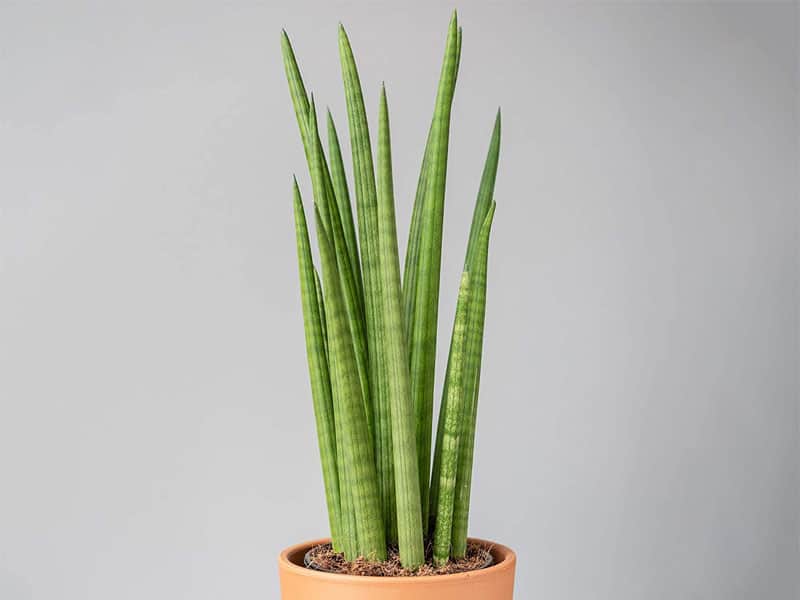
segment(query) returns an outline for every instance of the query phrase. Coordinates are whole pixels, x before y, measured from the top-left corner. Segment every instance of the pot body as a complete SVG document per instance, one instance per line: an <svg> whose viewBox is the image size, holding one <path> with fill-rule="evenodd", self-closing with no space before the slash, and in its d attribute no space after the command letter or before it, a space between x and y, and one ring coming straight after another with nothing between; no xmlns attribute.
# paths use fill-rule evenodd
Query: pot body
<svg viewBox="0 0 800 600"><path fill-rule="evenodd" d="M325 573L306 568L303 564L304 555L311 547L330 541L324 539L291 546L279 555L279 569L282 600L512 600L516 560L516 556L510 548L484 540L470 539L489 548L494 558L494 564L488 568L456 574L413 577L370 577Z"/></svg>

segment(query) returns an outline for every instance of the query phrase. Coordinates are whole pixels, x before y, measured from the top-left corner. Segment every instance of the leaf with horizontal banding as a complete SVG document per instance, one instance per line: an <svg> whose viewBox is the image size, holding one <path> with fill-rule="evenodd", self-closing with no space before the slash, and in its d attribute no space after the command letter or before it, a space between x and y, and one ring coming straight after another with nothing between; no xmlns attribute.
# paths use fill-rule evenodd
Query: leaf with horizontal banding
<svg viewBox="0 0 800 600"><path fill-rule="evenodd" d="M458 30L455 12L449 27L431 134L429 159L426 163L425 190L422 206L417 268L415 276L413 310L409 320L409 351L411 384L415 413L415 423L421 496L424 523L427 522L431 445L431 433L439 293L442 246L442 230L451 109L456 77Z"/></svg>
<svg viewBox="0 0 800 600"><path fill-rule="evenodd" d="M396 512L399 550L401 562L405 568L414 569L424 562L423 527L416 454L415 428L411 396L407 348L403 326L403 319L394 199L388 110L385 88L382 88L379 111L378 137L378 237L383 333L379 350L387 370L386 393L391 419L391 437L396 497Z"/></svg>
<svg viewBox="0 0 800 600"><path fill-rule="evenodd" d="M301 293L307 354L318 440L332 538L334 546L338 551L342 546L340 523L341 518L340 493L336 456L336 439L332 398L328 365L324 316L320 309L323 305L321 293L317 286L306 221L299 189L295 179L293 187L294 195L294 209Z"/></svg>
<svg viewBox="0 0 800 600"><path fill-rule="evenodd" d="M466 355L463 377L463 398L462 421L460 428L459 450L451 536L453 557L462 558L466 555L469 511L477 412L486 306L486 291L489 237L496 204L492 201L484 219L469 266L471 277L471 299L468 312L467 323Z"/></svg>
<svg viewBox="0 0 800 600"><path fill-rule="evenodd" d="M459 292L454 325L449 377L445 401L442 407L444 411L441 445L441 458L439 471L435 526L433 536L433 552L434 562L438 565L445 564L449 560L452 530L452 522L461 430L464 401L464 372L466 361L467 322L471 292L469 271L463 271Z"/></svg>
<svg viewBox="0 0 800 600"><path fill-rule="evenodd" d="M478 242L479 235L484 224L489 208L492 204L499 155L500 135L500 113L498 109L474 209L468 245L465 255L464 268L469 270L470 261ZM429 506L432 507L428 524L429 530L433 530L436 518L435 507L438 502L438 484L439 478L441 437L443 432L443 419L445 411L440 410L438 425L436 431L436 441L432 468ZM445 377L445 391L449 378L450 357L453 349L452 342L448 356L448 364ZM446 402L446 390L442 396L442 403Z"/></svg>
<svg viewBox="0 0 800 600"><path fill-rule="evenodd" d="M326 297L325 307L328 330L328 345L336 432L341 444L347 488L352 504L357 554L371 560L384 560L386 556L386 543L372 446L364 406L361 400L354 350L334 249L317 210L317 230L322 267L323 287Z"/></svg>
<svg viewBox="0 0 800 600"><path fill-rule="evenodd" d="M351 267L338 208L334 198L327 163L324 156L318 130L314 101L312 96L309 105L309 111L306 121L308 138L310 145L310 160L309 165L316 204L323 218L323 223L330 232L340 274L343 293L355 354L362 396L366 411L370 435L372 431L372 414L369 381L369 369L367 361L367 343L363 311L363 304Z"/></svg>
<svg viewBox="0 0 800 600"><path fill-rule="evenodd" d="M347 249L355 282L359 295L363 297L363 286L356 234L350 198L337 130L330 110L327 110L327 119L328 144L333 187L342 225Z"/></svg>
<svg viewBox="0 0 800 600"><path fill-rule="evenodd" d="M370 386L374 416L374 441L378 472L385 504L391 496L393 483L392 469L389 456L384 450L390 447L390 425L382 421L386 414L385 367L378 349L381 344L382 331L381 290L378 241L377 208L377 195L372 151L366 113L359 76L349 39L341 24L339 30L339 44L340 58L347 110L351 145L358 224L367 336L370 373ZM390 520L387 524L387 532L391 535L394 528Z"/></svg>

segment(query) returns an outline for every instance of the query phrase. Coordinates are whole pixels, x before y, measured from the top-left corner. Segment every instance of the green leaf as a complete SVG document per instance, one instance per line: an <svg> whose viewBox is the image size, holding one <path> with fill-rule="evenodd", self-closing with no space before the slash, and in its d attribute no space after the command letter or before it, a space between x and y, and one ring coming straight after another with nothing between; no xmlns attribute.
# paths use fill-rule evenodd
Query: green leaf
<svg viewBox="0 0 800 600"><path fill-rule="evenodd" d="M419 254L421 243L423 207L424 199L427 187L427 168L430 157L432 143L433 125L430 126L417 184L406 251L402 287L404 311L404 324L407 341L412 339L412 328L415 308L419 266Z"/></svg>
<svg viewBox="0 0 800 600"><path fill-rule="evenodd" d="M341 518L340 491L336 455L336 439L330 379L328 367L324 315L321 309L323 305L321 291L317 287L305 216L299 189L295 179L294 184L294 209L301 294L307 354L318 440L332 540L335 549L339 550L342 544L340 522Z"/></svg>
<svg viewBox="0 0 800 600"><path fill-rule="evenodd" d="M385 90L382 86L379 113L378 138L378 210L382 321L383 329L381 352L387 369L386 394L390 410L396 495L398 540L401 563L407 568L414 569L424 562L423 531L415 437L415 428L410 390L408 355L403 327L403 319L394 199L388 108Z"/></svg>
<svg viewBox="0 0 800 600"><path fill-rule="evenodd" d="M465 270L470 270L471 260L475 250L490 207L493 203L493 194L499 155L500 133L500 111L498 110L492 134L475 205L464 265ZM439 474L441 458L440 453L443 425L444 411L440 411L438 424L436 432L436 442L433 461L429 505L431 509L428 525L429 530L433 530L436 518L435 509L438 502L438 492ZM450 365L453 347L451 342L445 379L445 390L449 379Z"/></svg>
<svg viewBox="0 0 800 600"><path fill-rule="evenodd" d="M471 299L468 313L467 326L466 355L463 378L464 407L460 432L457 478L455 494L452 535L452 554L454 558L461 558L466 555L469 511L477 411L485 320L487 272L489 237L496 204L492 202L487 212L476 243L476 247L469 266L471 277Z"/></svg>
<svg viewBox="0 0 800 600"><path fill-rule="evenodd" d="M327 110L328 141L333 187L344 232L344 236L358 293L363 299L363 286L356 234L349 192L337 131L330 110Z"/></svg>
<svg viewBox="0 0 800 600"><path fill-rule="evenodd" d="M445 564L449 560L452 530L452 522L459 453L459 443L465 399L464 394L464 373L466 362L467 321L471 297L470 276L469 271L464 271L460 286L453 329L452 348L449 367L448 380L441 409L444 413L440 453L441 458L438 480L438 494L435 512L436 516L433 538L433 550L434 562L438 565Z"/></svg>
<svg viewBox="0 0 800 600"><path fill-rule="evenodd" d="M340 550L348 560L353 560L358 557L359 553L352 488L352 477L348 470L348 462L346 458L345 447L342 435L338 435L336 441L337 461L340 486L340 495L341 517L340 522L341 540ZM335 422L340 423L342 416L340 413Z"/></svg>
<svg viewBox="0 0 800 600"><path fill-rule="evenodd" d="M282 30L281 37L281 43L284 66L290 91L290 93L307 159L309 159L310 152L309 145L307 141L305 120L309 109L308 97L292 46L285 30Z"/></svg>
<svg viewBox="0 0 800 600"><path fill-rule="evenodd" d="M432 121L428 133L421 166L417 184L406 251L402 283L405 323L406 339L411 340L411 325L413 318L416 295L416 290L420 244L422 229L423 204L427 186L427 169L430 158L434 122ZM461 27L458 28L456 76L460 65L461 47Z"/></svg>
<svg viewBox="0 0 800 600"><path fill-rule="evenodd" d="M325 306L328 329L329 357L337 438L342 439L342 453L344 457L347 488L352 500L358 554L370 560L386 560L386 542L373 452L364 405L361 398L354 351L334 248L317 212L317 229L322 267L323 285L326 296Z"/></svg>
<svg viewBox="0 0 800 600"><path fill-rule="evenodd" d="M455 12L449 28L444 59L432 125L430 158L425 167L426 172L425 191L421 215L421 229L415 278L414 293L413 311L408 323L410 333L409 342L411 386L415 412L418 469L424 522L427 522L428 500L428 479L430 472L431 434L440 276L442 241L442 229L451 108L455 84L458 55L458 30Z"/></svg>
<svg viewBox="0 0 800 600"><path fill-rule="evenodd" d="M342 225L334 195L329 173L318 131L314 101L312 96L306 121L308 138L310 149L310 168L316 204L323 219L323 224L332 235L333 246L337 260L350 330L354 346L362 398L365 406L370 435L373 429L369 377L367 342L363 312L363 302L355 282L355 277L352 271Z"/></svg>
<svg viewBox="0 0 800 600"><path fill-rule="evenodd" d="M465 269L470 262L472 256L487 213L493 200L494 190L498 165L501 133L501 113L498 107L488 151L484 166L473 214L465 260Z"/></svg>
<svg viewBox="0 0 800 600"><path fill-rule="evenodd" d="M378 473L385 504L390 497L393 478L391 467L385 449L390 447L388 424L380 422L385 411L386 368L378 351L382 330L381 291L378 241L377 198L373 159L366 114L360 80L349 40L344 29L340 24L339 31L339 49L346 101L352 153L362 272L370 373L369 381L375 418L374 436L375 452L378 457ZM387 524L387 531L391 534L394 528L391 519ZM391 518L393 513L389 507L388 513Z"/></svg>
<svg viewBox="0 0 800 600"><path fill-rule="evenodd" d="M321 326L326 363L328 359L327 336L327 325L325 319L324 304L324 300L321 283L318 272L315 267L313 270L316 295Z"/></svg>

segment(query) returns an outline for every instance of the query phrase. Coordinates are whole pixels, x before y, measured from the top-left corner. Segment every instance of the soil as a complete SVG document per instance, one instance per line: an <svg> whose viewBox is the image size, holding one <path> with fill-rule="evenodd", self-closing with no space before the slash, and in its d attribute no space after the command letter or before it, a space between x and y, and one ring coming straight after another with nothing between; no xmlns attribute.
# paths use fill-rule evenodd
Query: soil
<svg viewBox="0 0 800 600"><path fill-rule="evenodd" d="M313 547L307 554L305 558L305 563L308 568L333 573L362 576L399 577L442 575L460 573L484 568L492 564L492 557L489 549L484 546L474 543L469 543L465 557L461 559L452 559L444 566L434 566L429 550L426 554L426 563L414 571L405 568L401 565L397 548L389 548L387 561L381 562L370 562L363 558L359 558L351 562L346 560L343 554L334 552L330 544L324 544Z"/></svg>

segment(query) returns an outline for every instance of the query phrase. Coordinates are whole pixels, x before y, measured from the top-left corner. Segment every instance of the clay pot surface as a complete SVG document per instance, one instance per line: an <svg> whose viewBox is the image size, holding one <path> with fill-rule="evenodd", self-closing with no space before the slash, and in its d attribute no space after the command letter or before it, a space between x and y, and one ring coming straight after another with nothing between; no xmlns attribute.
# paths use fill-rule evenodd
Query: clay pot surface
<svg viewBox="0 0 800 600"><path fill-rule="evenodd" d="M306 552L315 545L329 543L328 538L303 543L288 548L281 553L278 560L282 600L512 600L516 560L516 554L509 548L489 541L470 538L490 549L495 563L487 568L457 574L411 577L367 577L320 572L304 566L303 562Z"/></svg>

